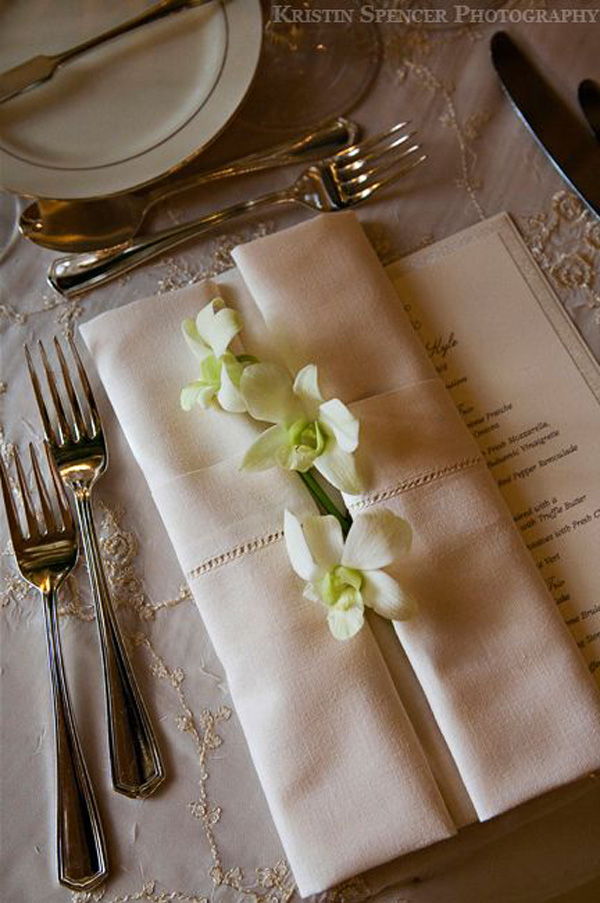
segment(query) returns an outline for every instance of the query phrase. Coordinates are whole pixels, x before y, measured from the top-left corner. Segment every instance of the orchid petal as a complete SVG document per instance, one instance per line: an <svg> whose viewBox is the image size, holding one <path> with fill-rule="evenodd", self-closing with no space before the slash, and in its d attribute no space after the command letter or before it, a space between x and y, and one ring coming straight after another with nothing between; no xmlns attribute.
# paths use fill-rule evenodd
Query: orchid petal
<svg viewBox="0 0 600 903"><path fill-rule="evenodd" d="M200 391L196 402L204 409L206 410L215 405L216 397L216 388L212 385L205 385Z"/></svg>
<svg viewBox="0 0 600 903"><path fill-rule="evenodd" d="M342 449L334 439L330 439L325 450L314 462L314 466L333 486L346 493L355 495L361 492L362 485L353 456Z"/></svg>
<svg viewBox="0 0 600 903"><path fill-rule="evenodd" d="M303 410L298 398L293 393L291 376L288 371L278 365L270 363L258 363L246 367L241 377L240 386L241 392L246 402L248 412L254 419L273 423L292 422L303 416Z"/></svg>
<svg viewBox="0 0 600 903"><path fill-rule="evenodd" d="M293 388L295 395L299 397L303 404L305 410L306 416L309 421L317 420L319 407L323 400L318 384L318 373L316 365L310 364L300 370L294 379Z"/></svg>
<svg viewBox="0 0 600 903"><path fill-rule="evenodd" d="M328 613L327 618L330 630L334 637L339 640L345 640L350 638L356 634L363 627L364 619L363 606L359 604L349 609L345 610L331 609Z"/></svg>
<svg viewBox="0 0 600 903"><path fill-rule="evenodd" d="M276 466L278 462L277 458L277 454L282 445L286 443L287 439L287 435L285 429L280 425L276 424L263 432L247 450L244 456L241 466L241 470L254 471L258 471L267 469Z"/></svg>
<svg viewBox="0 0 600 903"><path fill-rule="evenodd" d="M329 570L340 563L344 545L341 527L337 518L332 515L310 516L303 521L303 528L304 536L312 557L319 567L325 570Z"/></svg>
<svg viewBox="0 0 600 903"><path fill-rule="evenodd" d="M363 570L372 570L388 566L401 554L410 548L412 533L409 523L388 509L382 508L362 513L356 516L348 534L342 559L342 565Z"/></svg>
<svg viewBox="0 0 600 903"><path fill-rule="evenodd" d="M218 311L225 309L225 304L222 298L215 297L202 308L196 316L195 325L198 332L206 342L207 340L207 335L210 331L212 322Z"/></svg>
<svg viewBox="0 0 600 903"><path fill-rule="evenodd" d="M303 592L303 597L310 601L318 603L323 603L313 583L309 582L310 583L306 583Z"/></svg>
<svg viewBox="0 0 600 903"><path fill-rule="evenodd" d="M318 418L329 430L333 434L341 449L347 452L352 452L356 450L359 440L359 421L339 399L331 399L320 405Z"/></svg>
<svg viewBox="0 0 600 903"><path fill-rule="evenodd" d="M216 298L201 310L196 318L196 327L200 336L212 349L216 357L220 357L226 351L229 344L233 338L242 328L241 318L237 312L225 306L222 299Z"/></svg>
<svg viewBox="0 0 600 903"><path fill-rule="evenodd" d="M206 388L205 384L201 381L195 381L182 388L180 395L180 404L183 410L190 411L197 402L202 389Z"/></svg>
<svg viewBox="0 0 600 903"><path fill-rule="evenodd" d="M289 559L293 569L301 578L309 582L305 589L305 594L309 590L310 581L318 574L318 568L306 539L302 525L298 518L286 509L284 515L284 534L286 547ZM306 598L315 598L310 595Z"/></svg>
<svg viewBox="0 0 600 903"><path fill-rule="evenodd" d="M224 362L221 371L220 378L221 384L217 394L217 399L222 409L229 412L236 413L242 413L246 411L246 405L238 387L234 383L231 379L228 368Z"/></svg>
<svg viewBox="0 0 600 903"><path fill-rule="evenodd" d="M203 341L198 332L194 323L191 319L185 319L181 325L182 332L188 346L196 358L201 361L207 356L212 354L211 348Z"/></svg>
<svg viewBox="0 0 600 903"><path fill-rule="evenodd" d="M415 603L411 596L405 592L395 579L383 571L379 570L363 571L363 582L361 588L362 597L365 605L371 608L381 616L390 620L406 620L414 614L416 607Z"/></svg>
<svg viewBox="0 0 600 903"><path fill-rule="evenodd" d="M315 452L309 448L296 446L289 444L289 435L286 439L288 444L280 446L277 456L277 463L284 469L304 473L308 471L313 467L315 460Z"/></svg>

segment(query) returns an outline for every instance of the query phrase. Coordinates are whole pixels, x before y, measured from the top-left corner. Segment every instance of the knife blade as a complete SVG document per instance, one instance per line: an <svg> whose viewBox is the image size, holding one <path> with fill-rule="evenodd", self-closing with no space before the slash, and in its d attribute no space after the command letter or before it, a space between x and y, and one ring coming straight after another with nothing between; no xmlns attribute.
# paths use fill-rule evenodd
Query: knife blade
<svg viewBox="0 0 600 903"><path fill-rule="evenodd" d="M5 101L42 82L47 80L51 77L58 65L57 59L49 56L39 55L11 69L0 74L0 104Z"/></svg>
<svg viewBox="0 0 600 903"><path fill-rule="evenodd" d="M588 122L598 141L600 142L600 87L597 83L590 79L586 79L580 83L578 90L578 96L580 105Z"/></svg>
<svg viewBox="0 0 600 903"><path fill-rule="evenodd" d="M505 32L497 32L492 38L491 45L492 61L507 94L520 117L553 164L571 187L581 198L591 211L600 217L600 149L587 129L575 114L563 101Z"/></svg>

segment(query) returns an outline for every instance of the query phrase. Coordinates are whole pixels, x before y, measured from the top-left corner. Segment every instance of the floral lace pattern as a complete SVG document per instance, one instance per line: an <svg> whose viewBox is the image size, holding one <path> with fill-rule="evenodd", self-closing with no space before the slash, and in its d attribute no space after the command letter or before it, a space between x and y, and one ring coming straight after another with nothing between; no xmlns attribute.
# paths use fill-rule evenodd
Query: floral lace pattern
<svg viewBox="0 0 600 903"><path fill-rule="evenodd" d="M565 303L570 312L581 309L587 314L596 330L600 332L600 221L594 217L577 196L570 191L562 190L553 195L549 210L520 219L519 224L535 259Z"/></svg>

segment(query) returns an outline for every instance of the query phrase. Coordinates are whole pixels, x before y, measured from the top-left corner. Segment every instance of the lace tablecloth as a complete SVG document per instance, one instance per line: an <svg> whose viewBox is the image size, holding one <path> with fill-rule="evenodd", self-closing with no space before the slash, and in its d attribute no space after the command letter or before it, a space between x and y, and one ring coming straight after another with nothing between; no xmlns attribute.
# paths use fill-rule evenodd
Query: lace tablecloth
<svg viewBox="0 0 600 903"><path fill-rule="evenodd" d="M16 574L2 519L2 840L3 854L2 899L10 903L91 903L229 901L284 903L296 894L230 702L223 675L138 473L126 477L115 465L99 486L97 504L105 561L120 620L130 642L135 668L161 734L170 781L154 800L132 801L111 793L107 769L104 712L96 632L83 567L69 583L62 601L62 635L76 711L108 834L112 873L107 886L91 894L71 894L55 884L52 824L53 743L42 611L37 597ZM406 181L365 206L359 215L385 263L505 209L513 216L533 254L595 355L600 359L600 224L568 190L522 126L503 96L489 60L489 38L498 25L484 23L440 28L407 27L385 22L377 28L381 49L377 76L352 116L370 133L404 117L413 120L430 159ZM196 242L78 300L64 300L47 287L44 274L53 255L17 238L2 260L2 452L39 436L40 427L23 367L22 343L76 330L78 323L107 308L203 279L232 266L228 251L240 242L299 220L307 214L294 208ZM402 885L377 893L377 900L401 903L492 903L543 901L600 878L600 788L593 788L552 814L521 825L484 846L434 863L422 859ZM533 22L510 25L513 35L532 50L573 106L578 82L597 73L598 26ZM291 173L280 171L217 187L209 193L171 202L159 222L176 222L202 210L285 184ZM361 877L326 895L334 903L372 897L377 889ZM273 140L242 115L228 139L244 130L252 139ZM503 9L551 9L557 5L545 0L526 0ZM109 437L114 461L119 459L122 437L117 432ZM409 7L410 3L380 2L380 8ZM597 899L589 889L571 900ZM306 92L319 90L307 79Z"/></svg>

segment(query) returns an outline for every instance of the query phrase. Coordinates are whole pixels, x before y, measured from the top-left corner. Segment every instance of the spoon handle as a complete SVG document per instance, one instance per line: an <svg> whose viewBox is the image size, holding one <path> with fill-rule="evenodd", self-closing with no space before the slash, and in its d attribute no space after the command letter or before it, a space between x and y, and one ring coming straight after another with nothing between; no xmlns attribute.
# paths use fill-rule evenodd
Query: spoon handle
<svg viewBox="0 0 600 903"><path fill-rule="evenodd" d="M300 163L304 164L321 158L325 150L332 146L338 148L354 144L358 136L358 125L343 116L326 121L294 139L282 142L265 150L254 152L214 168L171 180L165 184L155 186L138 193L143 195L148 205L147 209L164 199L178 193L223 179L247 174L270 168Z"/></svg>
<svg viewBox="0 0 600 903"><path fill-rule="evenodd" d="M127 272L143 262L192 238L198 236L224 222L268 206L295 200L293 187L273 192L252 200L246 201L206 215L187 224L173 226L156 234L135 239L128 245L80 255L57 258L50 265L48 279L53 288L65 297L71 297L103 284Z"/></svg>

